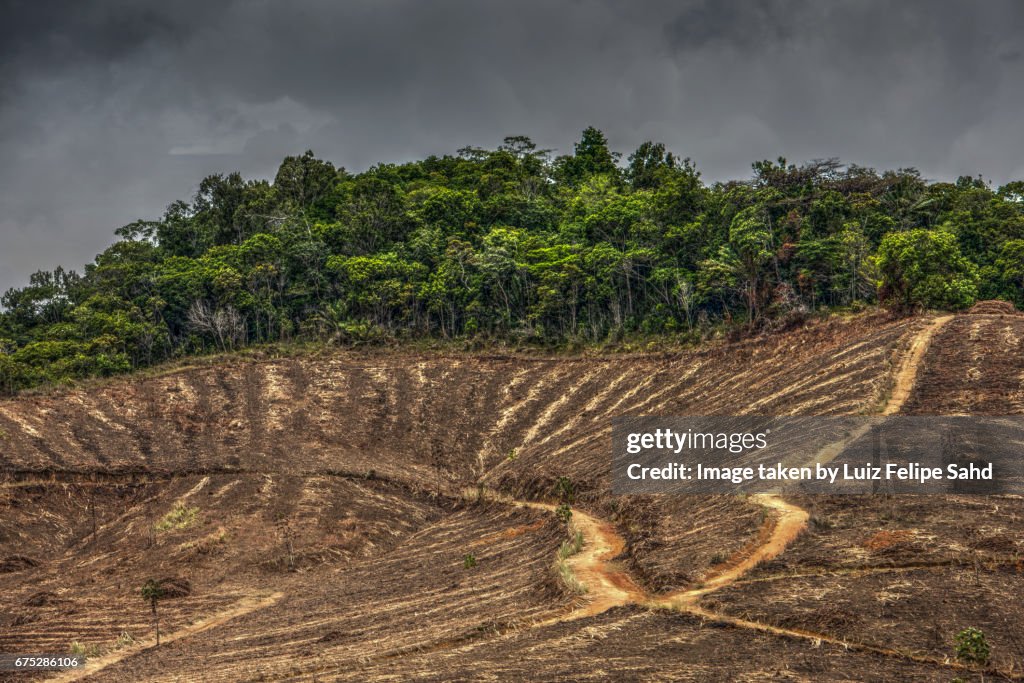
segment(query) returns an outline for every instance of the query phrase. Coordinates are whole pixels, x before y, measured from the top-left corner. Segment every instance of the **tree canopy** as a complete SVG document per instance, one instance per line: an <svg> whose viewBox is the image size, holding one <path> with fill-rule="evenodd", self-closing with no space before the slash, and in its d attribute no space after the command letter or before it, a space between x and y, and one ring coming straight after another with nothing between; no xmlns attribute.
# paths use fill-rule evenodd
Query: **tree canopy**
<svg viewBox="0 0 1024 683"><path fill-rule="evenodd" d="M115 230L118 239L80 273L62 269L34 274L24 287L8 290L0 300L0 391L12 392L42 382L121 373L170 358L267 342L302 340L356 342L390 338L471 338L499 342L561 344L660 334L696 338L723 322L755 329L767 323L834 307L880 303L904 310L922 307L962 308L980 297L1024 302L1024 182L993 189L979 178L962 177L953 183L925 181L914 168L882 172L823 159L798 166L783 160L755 162L750 179L706 185L693 163L654 141L644 142L621 163L602 132L588 127L571 154L554 158L523 135L506 137L496 149L469 148L404 164L380 164L355 175L307 152L284 160L272 182L219 174L204 178L193 198L172 203L158 219L140 220Z"/></svg>

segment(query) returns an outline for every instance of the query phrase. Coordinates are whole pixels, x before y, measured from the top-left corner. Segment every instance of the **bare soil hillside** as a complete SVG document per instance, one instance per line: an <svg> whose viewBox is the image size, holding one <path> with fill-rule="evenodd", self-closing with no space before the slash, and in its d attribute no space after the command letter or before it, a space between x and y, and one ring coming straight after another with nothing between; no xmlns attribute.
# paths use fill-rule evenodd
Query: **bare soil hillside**
<svg viewBox="0 0 1024 683"><path fill-rule="evenodd" d="M88 669L50 676L55 680L133 681L590 679L663 680L948 680L981 676L952 661L952 638L965 626L982 627L994 648L987 677L1015 678L1024 670L1024 502L1019 498L610 496L610 419L620 415L718 414L829 415L890 413L1024 413L1024 316L984 312L896 320L877 314L832 319L795 330L674 355L577 358L348 352L262 361L237 359L0 403L0 652L89 652ZM152 617L139 589L151 577L188 588L158 603L163 644L152 647ZM570 538L554 513L559 478L572 482L578 537Z"/></svg>

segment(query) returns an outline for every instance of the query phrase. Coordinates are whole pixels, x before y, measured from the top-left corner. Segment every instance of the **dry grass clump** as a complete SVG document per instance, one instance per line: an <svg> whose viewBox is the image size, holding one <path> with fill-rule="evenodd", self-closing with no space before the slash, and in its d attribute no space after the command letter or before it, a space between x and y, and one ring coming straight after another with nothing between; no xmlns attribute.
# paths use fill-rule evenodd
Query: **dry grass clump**
<svg viewBox="0 0 1024 683"><path fill-rule="evenodd" d="M156 523L154 527L156 531L161 532L184 529L189 527L195 523L199 509L198 507L187 507L179 503Z"/></svg>

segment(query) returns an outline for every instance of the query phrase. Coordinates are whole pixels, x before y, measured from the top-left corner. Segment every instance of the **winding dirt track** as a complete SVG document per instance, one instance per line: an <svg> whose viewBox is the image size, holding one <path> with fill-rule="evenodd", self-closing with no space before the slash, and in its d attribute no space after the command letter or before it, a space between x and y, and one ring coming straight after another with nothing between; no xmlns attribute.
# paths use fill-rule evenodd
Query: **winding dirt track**
<svg viewBox="0 0 1024 683"><path fill-rule="evenodd" d="M774 521L770 522L770 531L765 541L739 562L709 579L700 587L669 595L664 606L679 607L694 605L700 597L735 582L759 564L777 557L790 545L805 528L809 515L805 510L784 500L778 494L759 494L750 497L752 501L761 505L776 515Z"/></svg>
<svg viewBox="0 0 1024 683"><path fill-rule="evenodd" d="M700 587L661 595L647 593L634 582L626 572L616 567L613 561L626 544L610 524L578 510L572 513L573 526L584 533L585 543L580 553L567 560L578 581L586 587L589 601L567 614L532 624L533 628L594 616L617 606L633 604L652 609L667 609L688 613L706 620L773 635L811 641L816 645L826 643L857 651L944 667L959 671L970 670L965 665L944 659L873 646L807 630L779 627L771 624L713 612L698 605L699 598L738 581L754 567L781 554L805 528L809 514L801 508L784 500L778 494L758 494L750 498L776 514L767 524L769 530L764 541L739 562L704 582ZM497 498L516 505L554 512L557 507L551 504ZM1005 678L1020 680L1021 676L999 672Z"/></svg>
<svg viewBox="0 0 1024 683"><path fill-rule="evenodd" d="M696 587L665 594L650 593L638 585L615 560L625 550L626 542L612 524L578 509L573 509L572 524L585 537L581 551L566 560L575 577L587 590L579 605L567 613L531 624L528 629L595 616L617 606L636 605L651 609L664 609L684 612L706 620L775 635L838 645L845 648L959 669L959 665L943 660L841 640L829 635L779 627L769 624L716 613L698 605L702 597L742 580L754 567L783 553L807 526L808 512L778 495L769 493L750 496L750 501L763 507L768 515L754 546ZM891 395L877 411L882 416L898 413L912 393L920 364L935 333L954 316L935 317L915 336L894 374ZM230 620L273 605L284 596L280 593L244 599L230 608L165 635L161 641L167 643L212 629ZM78 680L139 653L151 644L146 641L92 660L85 669L68 671L50 680L61 681ZM545 502L514 499L487 489L486 498L512 505L555 513L556 505ZM853 439L846 438L827 447L817 457L831 460ZM463 492L466 498L482 493L478 488Z"/></svg>
<svg viewBox="0 0 1024 683"><path fill-rule="evenodd" d="M648 594L638 587L627 574L610 562L625 549L625 542L612 525L578 510L573 511L573 525L584 534L585 544L581 552L568 560L577 578L587 589L588 603L554 622L598 614L612 607L625 604L640 604L644 606L691 609L700 597L734 583L759 564L774 558L783 552L805 528L809 515L807 511L785 500L778 494L766 493L751 496L750 500L764 507L773 515L762 532L763 541L744 557L704 582L700 587L658 596ZM932 338L953 316L947 315L932 319L913 339L894 376L890 396L878 412L884 416L898 413L912 392L919 368ZM867 425L843 439L822 449L816 460L824 462L833 459L871 426ZM552 504L527 501L515 501L499 497L507 502L553 512L556 507Z"/></svg>
<svg viewBox="0 0 1024 683"><path fill-rule="evenodd" d="M597 615L613 607L629 604L651 604L650 596L634 582L627 572L613 563L614 558L620 555L625 548L625 540L617 533L612 525L576 509L572 515L572 526L583 534L584 544L579 553L567 559L576 579L586 588L588 599L585 604L566 615L553 618L541 623L546 624L572 620ZM527 507L555 512L556 506L544 503L526 502Z"/></svg>
<svg viewBox="0 0 1024 683"><path fill-rule="evenodd" d="M567 560L577 580L587 588L588 602L564 616L554 618L543 623L554 623L596 615L618 605L636 604L651 608L685 609L695 604L700 597L733 583L760 563L772 559L782 553L805 527L809 515L806 511L774 494L758 494L750 499L778 514L776 518L768 521L765 528L765 540L743 558L704 582L700 587L659 595L648 593L638 586L627 573L612 562L625 549L625 541L615 530L613 526L579 510L573 512L572 525L584 535L585 543L580 552ZM519 505L554 512L556 508L553 504L515 501Z"/></svg>
<svg viewBox="0 0 1024 683"><path fill-rule="evenodd" d="M924 656L848 641L824 634L779 627L769 624L711 612L697 604L701 597L737 582L756 566L783 553L806 527L809 516L807 511L785 500L776 493L751 495L750 500L764 507L771 514L760 535L763 540L742 558L706 580L698 587L661 595L651 594L639 587L626 572L613 562L625 547L625 541L615 530L614 526L580 510L573 510L572 525L584 535L584 547L567 561L578 581L587 589L587 602L567 614L534 624L540 626L593 616L620 605L634 604L653 609L669 609L686 612L708 620L765 633L837 645L845 648L962 670L964 666L944 659ZM891 416L899 412L913 391L919 368L932 338L954 316L949 315L934 318L914 337L894 376L890 395L877 413ZM822 461L833 460L850 443L868 430L868 426L823 449L816 459ZM557 506L547 503L513 500L491 491L490 496L510 504L554 512Z"/></svg>

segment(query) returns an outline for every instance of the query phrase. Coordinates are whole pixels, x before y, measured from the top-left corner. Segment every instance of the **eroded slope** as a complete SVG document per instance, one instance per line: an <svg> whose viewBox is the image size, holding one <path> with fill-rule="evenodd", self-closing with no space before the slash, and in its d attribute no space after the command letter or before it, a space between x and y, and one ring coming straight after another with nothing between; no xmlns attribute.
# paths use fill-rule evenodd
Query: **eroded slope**
<svg viewBox="0 0 1024 683"><path fill-rule="evenodd" d="M334 677L388 678L401 673L445 677L475 661L482 675L511 676L527 670L558 677L618 669L642 677L760 677L799 657L798 677L840 678L850 671L877 671L880 678L949 678L948 667L880 652L849 652L851 638L870 646L877 615L847 619L804 615L816 605L791 599L787 586L812 596L816 582L868 564L850 548L882 554L904 542L907 555L928 533L940 564L961 550L970 525L952 535L940 527L941 505L927 507L936 522L911 533L897 516L890 546L882 512L848 516L843 508L815 510L810 532L774 560L705 597L700 609L722 610L725 629L711 629L716 641L751 654L740 662L713 657L698 617L625 612L556 623L578 601L552 570L555 553L564 536L549 515L496 502L466 505L460 492L482 480L508 497L548 499L558 477L569 477L579 490L577 504L621 531L626 546L617 563L653 597L690 589L743 562L772 528L773 515L755 502L733 497L609 497L609 418L624 414L844 414L878 411L886 402L896 372L932 319L901 321L865 316L828 321L789 333L670 357L569 359L337 356L219 364L85 391L0 403L4 469L12 482L3 488L0 556L23 558L0 576L0 594L12 598L2 617L11 629L4 649L81 640L111 654L96 679L133 680L203 676L231 680ZM180 636L158 651L113 647L120 628L147 635L148 613L137 592L141 577L157 572L188 578L192 593L165 606L165 630ZM946 335L964 324L959 317L935 334L916 372L905 408L925 410L934 372L956 364L931 365L932 353L957 347ZM781 661L758 641L794 624L842 646L811 652L803 635L785 644ZM989 534L1005 561L1015 549L1018 516L1010 503L1008 517ZM599 662L583 642L621 632L614 660ZM155 534L152 529L180 507L196 509L192 523ZM988 581L993 603L1017 584ZM760 636L744 635L738 619L756 617ZM671 664L648 656L656 646L676 653ZM938 652L909 634L900 647ZM1001 647L1018 634L991 624ZM989 558L992 548L968 548L967 558ZM913 610L893 612L892 625L915 616ZM864 584L865 600L889 585ZM195 661L217 662L217 667L196 668Z"/></svg>

